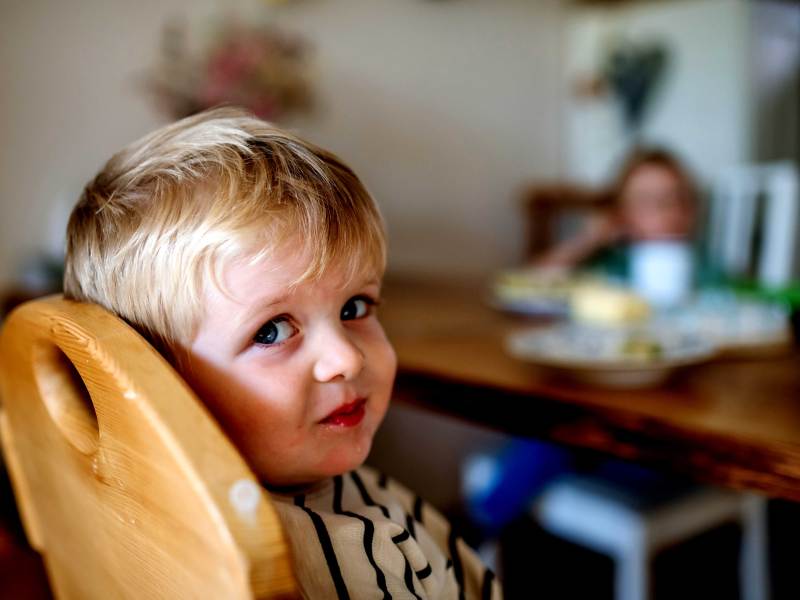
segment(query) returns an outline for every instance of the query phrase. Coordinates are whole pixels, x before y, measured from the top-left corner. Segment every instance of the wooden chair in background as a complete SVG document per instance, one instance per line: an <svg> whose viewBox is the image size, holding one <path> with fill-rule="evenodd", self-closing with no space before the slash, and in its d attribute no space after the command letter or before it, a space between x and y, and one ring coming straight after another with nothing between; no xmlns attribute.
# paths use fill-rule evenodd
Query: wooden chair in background
<svg viewBox="0 0 800 600"><path fill-rule="evenodd" d="M563 238L570 228L575 229L580 226L579 221L611 207L613 203L613 196L608 189L597 189L568 184L546 184L544 185L533 185L522 191L522 201L527 223L527 256L531 258L541 254Z"/></svg>
<svg viewBox="0 0 800 600"><path fill-rule="evenodd" d="M299 598L283 531L266 494L243 460L183 380L157 352L129 326L100 307L51 297L25 304L10 315L0 337L1 392L0 437L28 539L43 556L53 591L59 599L156 598Z"/></svg>

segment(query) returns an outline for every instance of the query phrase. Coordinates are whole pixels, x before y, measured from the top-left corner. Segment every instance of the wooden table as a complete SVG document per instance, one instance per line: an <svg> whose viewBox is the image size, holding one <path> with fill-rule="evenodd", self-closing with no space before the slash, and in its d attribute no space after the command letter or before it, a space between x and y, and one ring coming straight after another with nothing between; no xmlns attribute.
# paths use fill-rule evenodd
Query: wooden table
<svg viewBox="0 0 800 600"><path fill-rule="evenodd" d="M504 353L503 337L513 329L530 323L490 310L484 303L482 285L387 278L380 317L399 357L397 388L398 398L513 434L536 437L603 452L681 473L702 481L740 489L759 490L767 495L800 501L800 355L796 353L764 359L721 360L683 371L659 389L632 391L617 391L589 388L554 379L551 375Z"/></svg>

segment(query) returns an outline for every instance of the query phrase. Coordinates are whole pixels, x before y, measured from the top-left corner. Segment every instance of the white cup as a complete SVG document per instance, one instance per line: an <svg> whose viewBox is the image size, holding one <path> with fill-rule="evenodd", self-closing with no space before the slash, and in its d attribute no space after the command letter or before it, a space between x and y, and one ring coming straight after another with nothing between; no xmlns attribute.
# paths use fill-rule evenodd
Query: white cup
<svg viewBox="0 0 800 600"><path fill-rule="evenodd" d="M684 241L647 241L634 244L631 250L631 284L634 290L657 308L670 308L685 302L691 294L693 281L694 267L693 253L691 244Z"/></svg>

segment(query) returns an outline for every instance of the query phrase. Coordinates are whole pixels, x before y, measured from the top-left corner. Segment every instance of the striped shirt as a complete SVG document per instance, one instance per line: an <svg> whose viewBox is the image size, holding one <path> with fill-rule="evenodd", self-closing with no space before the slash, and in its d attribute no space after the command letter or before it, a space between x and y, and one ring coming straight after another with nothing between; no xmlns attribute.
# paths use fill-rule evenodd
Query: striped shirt
<svg viewBox="0 0 800 600"><path fill-rule="evenodd" d="M493 574L464 542L454 534L448 521L434 508L396 482L366 467L328 480L304 494L289 496L272 492L273 503L286 532L292 552L296 576L304 598L315 600L340 599L412 599L497 600L503 598L500 586Z"/></svg>

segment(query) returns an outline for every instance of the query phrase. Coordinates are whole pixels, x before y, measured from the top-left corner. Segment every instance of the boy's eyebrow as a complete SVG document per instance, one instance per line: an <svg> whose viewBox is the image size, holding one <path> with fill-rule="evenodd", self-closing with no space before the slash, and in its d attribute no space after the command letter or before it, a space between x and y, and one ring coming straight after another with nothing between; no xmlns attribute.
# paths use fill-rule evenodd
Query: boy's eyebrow
<svg viewBox="0 0 800 600"><path fill-rule="evenodd" d="M290 299L291 294L287 292L277 296L265 295L264 297L255 299L251 302L246 304L242 304L242 310L231 316L234 328L238 329L243 327L248 324L250 320L256 320L256 317L260 317L272 307L286 302ZM381 279L377 277L362 281L359 287L374 286L380 287Z"/></svg>
<svg viewBox="0 0 800 600"><path fill-rule="evenodd" d="M256 298L252 303L242 304L242 310L233 315L233 326L238 329L246 324L251 320L255 320L254 313L258 316L272 307L286 302L290 296L287 292L276 297L269 295L262 298Z"/></svg>

